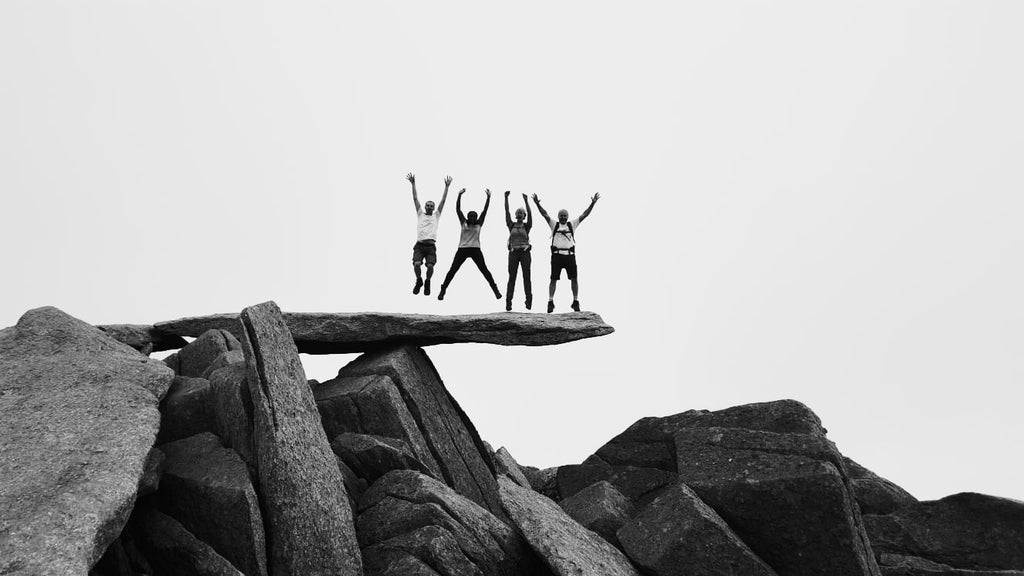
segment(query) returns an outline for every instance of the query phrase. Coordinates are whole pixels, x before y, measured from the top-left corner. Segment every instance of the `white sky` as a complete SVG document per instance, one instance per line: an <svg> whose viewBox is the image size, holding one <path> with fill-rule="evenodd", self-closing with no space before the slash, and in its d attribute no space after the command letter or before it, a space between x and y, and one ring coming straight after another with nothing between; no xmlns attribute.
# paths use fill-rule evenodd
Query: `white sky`
<svg viewBox="0 0 1024 576"><path fill-rule="evenodd" d="M3 257L0 327L13 324L29 308L51 304L92 323L142 323L239 309L272 298L289 311L489 312L503 310L470 263L461 271L444 302L411 294L415 218L405 173L416 172L423 200L438 199L446 173L456 178L439 239L439 274L446 272L458 239L454 190L467 187L466 210L481 208L485 186L499 193L482 237L488 262L502 288L506 275L500 192L537 193L551 213L565 206L575 217L598 190L603 198L578 232L581 302L618 329L611 337L540 349L458 345L427 349L450 389L490 444L508 447L521 463L543 467L580 461L640 417L784 398L797 398L816 411L843 452L925 500L967 490L1024 499L1024 468L1019 457L1024 369L1024 193L1024 64L1024 2L714 2L684 3L522 2L503 8L477 3L6 0L0 3L0 234ZM547 237L541 228L534 233L536 310L544 306ZM305 358L310 378L329 379L348 357ZM569 287L561 282L558 310L568 310Z"/></svg>

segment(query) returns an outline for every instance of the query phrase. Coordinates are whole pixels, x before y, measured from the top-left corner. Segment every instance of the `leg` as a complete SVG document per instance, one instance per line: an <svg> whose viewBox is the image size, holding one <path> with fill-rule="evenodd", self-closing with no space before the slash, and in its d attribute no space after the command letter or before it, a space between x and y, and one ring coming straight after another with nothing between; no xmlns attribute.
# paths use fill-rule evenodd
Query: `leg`
<svg viewBox="0 0 1024 576"><path fill-rule="evenodd" d="M470 255L476 265L495 294L496 298L501 299L501 294L491 274L487 268L481 248L476 248Z"/></svg>
<svg viewBox="0 0 1024 576"><path fill-rule="evenodd" d="M426 267L427 271L426 276L426 280L424 284L424 295L430 296L431 286L431 279L436 261L436 246L431 243L429 250L426 251L425 256Z"/></svg>
<svg viewBox="0 0 1024 576"><path fill-rule="evenodd" d="M575 260L575 256L573 254L571 263L568 269L569 274L568 276L571 281L571 288L573 296L573 301L571 306L574 311L579 312L580 310L580 305L578 301L578 290L577 269Z"/></svg>
<svg viewBox="0 0 1024 576"><path fill-rule="evenodd" d="M525 305L528 310L532 307L532 290L531 269L532 257L530 251L528 250L522 252L521 260L520 261L523 272L523 281L526 300Z"/></svg>
<svg viewBox="0 0 1024 576"><path fill-rule="evenodd" d="M468 256L464 248L460 248L456 252L451 266L442 284L441 290L438 296L438 300L443 300L447 288L453 279L455 275Z"/></svg>
<svg viewBox="0 0 1024 576"><path fill-rule="evenodd" d="M520 251L514 250L510 250L508 253L508 280L506 288L506 310L511 310L511 304L518 270L519 256Z"/></svg>

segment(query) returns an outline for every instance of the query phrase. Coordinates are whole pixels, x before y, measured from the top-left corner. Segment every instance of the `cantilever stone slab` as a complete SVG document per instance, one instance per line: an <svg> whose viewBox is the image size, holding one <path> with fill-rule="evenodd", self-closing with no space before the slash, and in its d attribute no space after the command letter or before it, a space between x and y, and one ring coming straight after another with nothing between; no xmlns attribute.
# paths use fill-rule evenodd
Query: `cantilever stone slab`
<svg viewBox="0 0 1024 576"><path fill-rule="evenodd" d="M609 334L615 330L594 312L556 314L500 313L472 315L430 315L383 313L284 313L285 321L295 340L299 353L324 354L366 352L403 344L422 346L456 343L484 343L508 346L538 346L558 344ZM238 330L238 314L218 314L156 323L155 330L169 335L195 337L211 329Z"/></svg>

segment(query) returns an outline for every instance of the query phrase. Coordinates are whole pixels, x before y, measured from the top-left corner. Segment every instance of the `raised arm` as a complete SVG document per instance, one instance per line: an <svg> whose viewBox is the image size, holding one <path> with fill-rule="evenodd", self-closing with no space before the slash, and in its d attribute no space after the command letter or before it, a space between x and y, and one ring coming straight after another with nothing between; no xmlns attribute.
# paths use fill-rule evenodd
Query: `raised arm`
<svg viewBox="0 0 1024 576"><path fill-rule="evenodd" d="M415 181L415 177L413 173L408 173L406 178L411 184L412 188L412 192L415 208L418 215L421 211L421 206L418 198Z"/></svg>
<svg viewBox="0 0 1024 576"><path fill-rule="evenodd" d="M509 208L509 199L510 191L506 190L504 194L504 206L506 222L506 226L511 229L513 225L513 221L510 215Z"/></svg>
<svg viewBox="0 0 1024 576"><path fill-rule="evenodd" d="M595 195L591 198L591 202L590 204L581 215L578 222L582 222L585 218L589 216L597 201L600 197L599 193L595 193Z"/></svg>
<svg viewBox="0 0 1024 576"><path fill-rule="evenodd" d="M522 195L527 215L526 223L525 225L528 232L531 229L533 224L532 219L532 210L531 210L527 195L524 194Z"/></svg>
<svg viewBox="0 0 1024 576"><path fill-rule="evenodd" d="M486 198L485 204L482 210L478 220L479 225L483 225L488 210L491 197L491 191L485 188Z"/></svg>
<svg viewBox="0 0 1024 576"><path fill-rule="evenodd" d="M449 188L452 181L452 177L448 176L444 179L445 185L443 194L439 204L437 206L436 211L439 215L444 208Z"/></svg>
<svg viewBox="0 0 1024 576"><path fill-rule="evenodd" d="M457 202L456 209L460 224L465 224L465 217L461 209L461 201L462 197L465 192L465 188L462 188L458 193L457 198Z"/></svg>
<svg viewBox="0 0 1024 576"><path fill-rule="evenodd" d="M533 193L532 197L538 209L542 216L547 222L550 227L552 224L551 218L541 205L538 195Z"/></svg>

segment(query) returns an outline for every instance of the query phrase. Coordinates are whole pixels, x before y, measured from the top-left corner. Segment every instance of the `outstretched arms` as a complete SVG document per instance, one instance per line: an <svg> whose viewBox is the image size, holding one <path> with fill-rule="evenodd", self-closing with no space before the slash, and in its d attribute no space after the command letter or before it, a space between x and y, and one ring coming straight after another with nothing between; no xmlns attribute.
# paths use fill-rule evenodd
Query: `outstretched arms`
<svg viewBox="0 0 1024 576"><path fill-rule="evenodd" d="M446 176L445 181L445 186L441 201L437 206L436 210L439 216L443 208L444 208L449 188L452 181L452 176Z"/></svg>
<svg viewBox="0 0 1024 576"><path fill-rule="evenodd" d="M590 204L581 215L579 218L579 222L582 222L585 218L589 216L597 201L600 197L599 193L595 193L595 195L591 198L591 202Z"/></svg>
<svg viewBox="0 0 1024 576"><path fill-rule="evenodd" d="M509 210L509 199L510 191L506 190L504 194L504 208L505 212L506 226L511 230L513 223Z"/></svg>
<svg viewBox="0 0 1024 576"><path fill-rule="evenodd" d="M541 214L547 222L550 227L552 223L551 219L549 215L541 205L539 198L536 193L531 196Z"/></svg>
<svg viewBox="0 0 1024 576"><path fill-rule="evenodd" d="M466 190L463 188L458 192L457 199L457 203L456 207L457 215L461 224L465 224L465 217L461 209L461 201L462 197Z"/></svg>
<svg viewBox="0 0 1024 576"><path fill-rule="evenodd" d="M412 188L412 192L415 208L417 213L421 213L421 206L417 194L416 186L415 181L415 177L413 173L408 173L406 178L411 184Z"/></svg>
<svg viewBox="0 0 1024 576"><path fill-rule="evenodd" d="M491 192L489 189L485 189L486 196L487 196L484 207L482 210L478 219L478 224L482 226L484 222L488 210L491 197Z"/></svg>
<svg viewBox="0 0 1024 576"><path fill-rule="evenodd" d="M532 210L531 210L527 195L524 193L522 195L525 207L527 213L526 228L528 232L532 227Z"/></svg>

